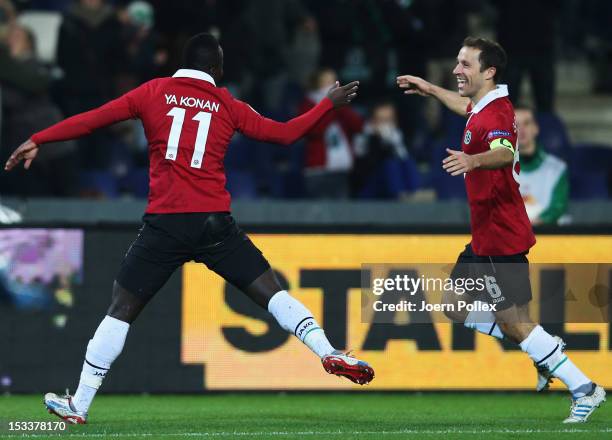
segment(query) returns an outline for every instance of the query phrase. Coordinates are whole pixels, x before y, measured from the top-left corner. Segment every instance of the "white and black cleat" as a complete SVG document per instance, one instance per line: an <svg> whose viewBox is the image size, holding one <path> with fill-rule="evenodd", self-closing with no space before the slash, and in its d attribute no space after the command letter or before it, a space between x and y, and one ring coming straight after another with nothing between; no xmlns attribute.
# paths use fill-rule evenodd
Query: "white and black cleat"
<svg viewBox="0 0 612 440"><path fill-rule="evenodd" d="M44 404L50 414L53 414L71 424L87 424L87 413L78 411L74 407L72 403L72 396L68 395L63 396L59 396L54 393L47 393L44 397Z"/></svg>
<svg viewBox="0 0 612 440"><path fill-rule="evenodd" d="M593 392L577 399L572 399L572 402L570 410L570 415L563 422L564 424L575 423L585 423L593 412L606 400L606 393L603 387L594 384Z"/></svg>

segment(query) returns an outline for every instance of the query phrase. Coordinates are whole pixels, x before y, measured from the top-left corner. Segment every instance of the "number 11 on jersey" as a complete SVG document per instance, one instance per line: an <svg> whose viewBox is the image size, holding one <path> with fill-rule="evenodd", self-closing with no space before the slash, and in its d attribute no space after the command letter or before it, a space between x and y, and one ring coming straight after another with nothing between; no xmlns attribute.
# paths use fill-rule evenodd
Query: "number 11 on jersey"
<svg viewBox="0 0 612 440"><path fill-rule="evenodd" d="M212 115L211 113L200 111L192 119L198 122L198 127L194 149L191 161L191 167L200 168L202 164ZM168 140L165 158L169 160L176 160L178 153L178 149L180 137L185 117L186 110L179 107L173 107L166 115L171 116L173 119Z"/></svg>

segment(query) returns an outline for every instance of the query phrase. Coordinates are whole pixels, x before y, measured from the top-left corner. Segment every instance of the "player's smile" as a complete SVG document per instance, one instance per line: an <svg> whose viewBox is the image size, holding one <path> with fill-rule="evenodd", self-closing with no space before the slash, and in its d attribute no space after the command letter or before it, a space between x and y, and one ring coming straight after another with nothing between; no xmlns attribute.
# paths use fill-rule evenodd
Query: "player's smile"
<svg viewBox="0 0 612 440"><path fill-rule="evenodd" d="M468 83L467 78L459 76L457 76L457 83L459 92L463 92L466 85Z"/></svg>

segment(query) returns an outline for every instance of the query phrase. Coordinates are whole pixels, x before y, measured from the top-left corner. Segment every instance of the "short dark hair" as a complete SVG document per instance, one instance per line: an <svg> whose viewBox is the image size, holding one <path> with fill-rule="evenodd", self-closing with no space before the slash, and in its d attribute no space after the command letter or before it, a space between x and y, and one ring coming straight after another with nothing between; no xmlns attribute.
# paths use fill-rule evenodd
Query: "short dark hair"
<svg viewBox="0 0 612 440"><path fill-rule="evenodd" d="M463 46L479 49L481 51L479 55L479 61L481 65L481 72L491 67L495 67L496 71L493 79L496 84L503 78L503 75L507 65L507 56L505 51L499 43L485 38L471 37L466 37L463 42Z"/></svg>
<svg viewBox="0 0 612 440"><path fill-rule="evenodd" d="M219 44L216 38L212 35L208 33L200 33L190 38L186 43L183 52L183 67L193 69L205 71L210 71L211 68L220 67L222 61Z"/></svg>

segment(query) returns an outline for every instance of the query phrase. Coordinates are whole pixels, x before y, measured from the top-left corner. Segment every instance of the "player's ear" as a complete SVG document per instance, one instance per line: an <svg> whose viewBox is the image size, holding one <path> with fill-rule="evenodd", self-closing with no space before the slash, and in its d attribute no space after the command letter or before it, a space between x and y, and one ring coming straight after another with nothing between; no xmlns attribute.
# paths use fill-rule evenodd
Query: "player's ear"
<svg viewBox="0 0 612 440"><path fill-rule="evenodd" d="M485 79L488 80L492 80L495 76L496 72L496 68L494 67L489 67L486 71L485 75Z"/></svg>

